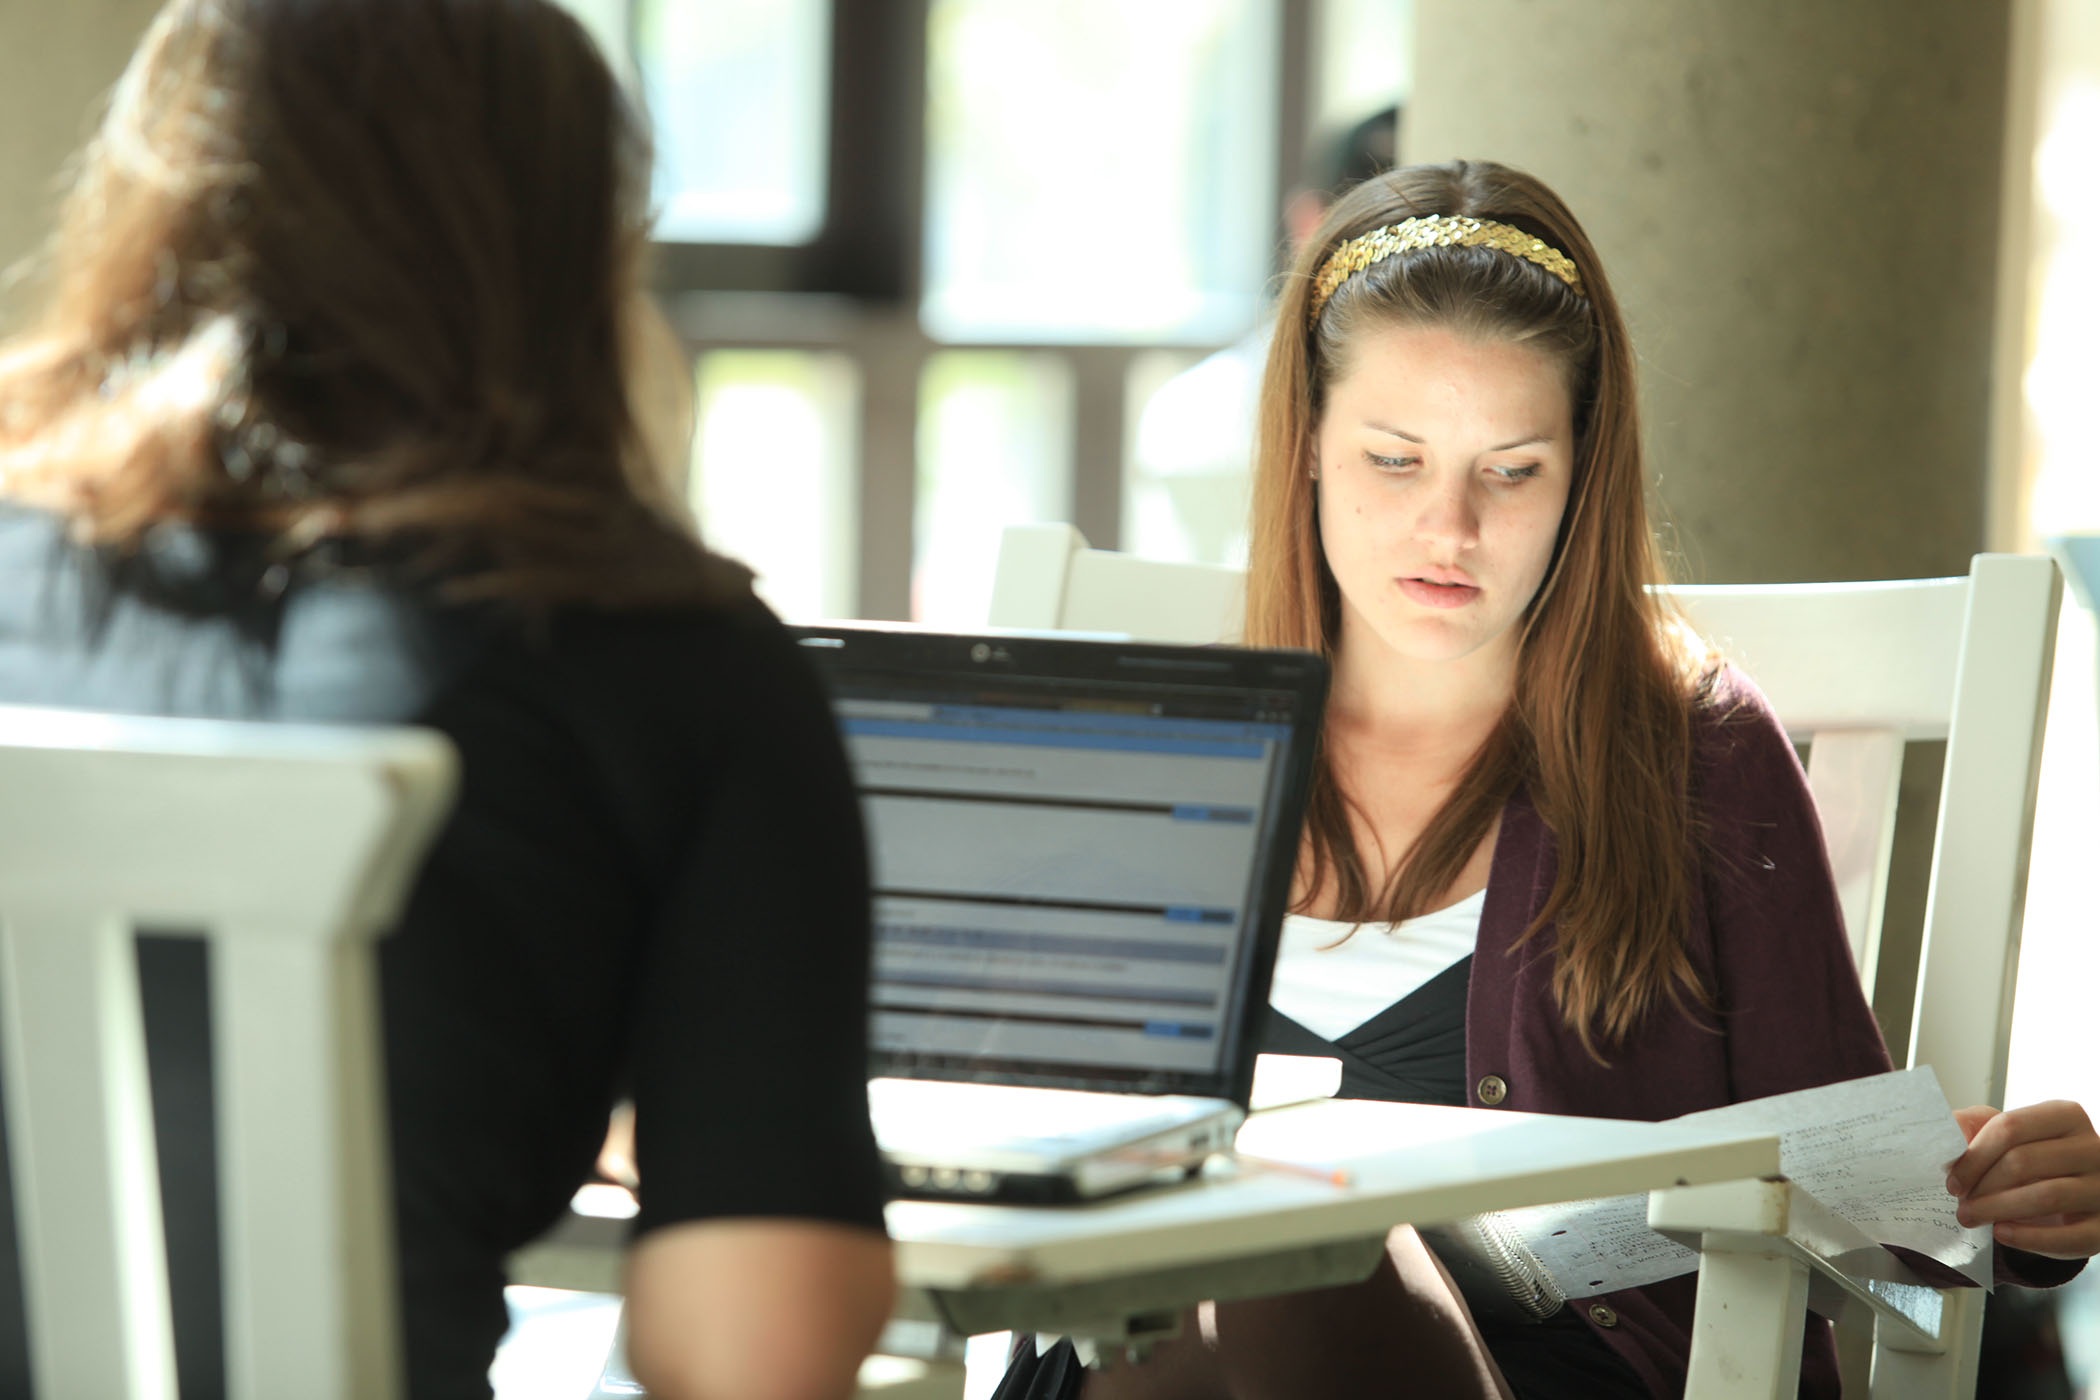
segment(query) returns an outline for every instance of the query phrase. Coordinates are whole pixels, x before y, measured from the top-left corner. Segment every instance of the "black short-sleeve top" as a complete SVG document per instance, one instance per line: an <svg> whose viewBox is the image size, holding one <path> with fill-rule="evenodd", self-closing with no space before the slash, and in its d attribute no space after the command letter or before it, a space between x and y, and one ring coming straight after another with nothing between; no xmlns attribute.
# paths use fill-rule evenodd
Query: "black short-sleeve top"
<svg viewBox="0 0 2100 1400"><path fill-rule="evenodd" d="M460 794L379 962L403 1305L414 1396L486 1395L486 1367L504 1328L501 1259L551 1223L590 1171L612 1102L630 1092L637 1105L642 1231L707 1217L797 1217L881 1229L879 1179L866 1102L867 859L849 769L819 685L776 620L755 602L717 611L561 611L530 625L491 608L454 606L373 566L277 567L241 541L164 529L128 561L72 545L53 516L0 506L0 702L257 720L424 724L445 733L461 755ZM209 1199L174 1200L197 1163L209 1183L209 1135L162 1145L171 1225L211 1215ZM181 977L144 960L149 1015L180 1022L167 986ZM216 1338L177 1337L185 1381L216 1370ZM155 1061L155 1091L209 1071L176 1039L175 1067ZM0 1351L19 1350L19 1318L3 1317Z"/></svg>

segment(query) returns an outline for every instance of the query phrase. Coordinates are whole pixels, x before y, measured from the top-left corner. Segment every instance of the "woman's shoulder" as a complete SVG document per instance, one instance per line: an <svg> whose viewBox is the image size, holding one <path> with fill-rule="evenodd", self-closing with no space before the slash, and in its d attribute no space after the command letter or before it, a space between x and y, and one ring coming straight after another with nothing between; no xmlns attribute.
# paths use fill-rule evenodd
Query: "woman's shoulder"
<svg viewBox="0 0 2100 1400"><path fill-rule="evenodd" d="M1776 790L1791 792L1802 788L1805 782L1798 754L1779 714L1751 676L1728 662L1715 661L1700 674L1690 696L1695 784L1709 802L1753 799Z"/></svg>
<svg viewBox="0 0 2100 1400"><path fill-rule="evenodd" d="M1687 685L1695 733L1702 735L1725 736L1745 730L1785 732L1774 705L1750 675L1732 663L1715 657L1696 671Z"/></svg>
<svg viewBox="0 0 2100 1400"><path fill-rule="evenodd" d="M552 622L542 645L527 631L511 644L528 673L548 676L571 713L621 717L618 724L673 729L683 743L709 743L737 735L797 735L831 722L823 685L790 630L756 595L713 607L615 611L568 611Z"/></svg>
<svg viewBox="0 0 2100 1400"><path fill-rule="evenodd" d="M726 672L752 680L805 669L789 628L754 594L739 600L717 604L627 609L567 608L553 619L545 634L553 649L592 667L638 668L660 676L722 677ZM526 645L532 645L532 628L522 634Z"/></svg>
<svg viewBox="0 0 2100 1400"><path fill-rule="evenodd" d="M1676 696L1688 721L1696 758L1729 752L1747 740L1785 735L1772 704L1751 676L1732 663L1682 616L1666 610L1654 619L1654 641L1665 689Z"/></svg>
<svg viewBox="0 0 2100 1400"><path fill-rule="evenodd" d="M1752 677L1732 663L1714 658L1698 670L1690 684L1689 695L1696 732L1721 734L1746 727L1777 728L1780 722L1772 703Z"/></svg>
<svg viewBox="0 0 2100 1400"><path fill-rule="evenodd" d="M317 642L339 642L348 627L358 636L385 635L429 674L431 699L461 694L478 704L534 711L555 723L587 717L595 728L681 732L733 709L740 696L776 690L797 661L783 627L752 594L719 602L626 607L578 603L537 605L455 592L452 579L390 556L353 551L314 560L287 596L288 620L279 646L310 657Z"/></svg>

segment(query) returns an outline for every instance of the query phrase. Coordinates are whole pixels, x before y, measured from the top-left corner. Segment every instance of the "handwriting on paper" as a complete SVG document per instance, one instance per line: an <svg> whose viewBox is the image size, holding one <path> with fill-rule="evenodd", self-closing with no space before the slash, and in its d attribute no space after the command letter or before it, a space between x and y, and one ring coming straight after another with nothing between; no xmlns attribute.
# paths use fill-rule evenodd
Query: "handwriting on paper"
<svg viewBox="0 0 2100 1400"><path fill-rule="evenodd" d="M1767 1132L1779 1135L1783 1174L1874 1241L1917 1250L1987 1287L1992 1279L1989 1229L1961 1227L1944 1184L1947 1169L1967 1145L1929 1066L1706 1110L1671 1121L1726 1133ZM1696 1269L1699 1255L1648 1229L1644 1194L1498 1213L1493 1234L1525 1253L1565 1297L1581 1297L1658 1282Z"/></svg>

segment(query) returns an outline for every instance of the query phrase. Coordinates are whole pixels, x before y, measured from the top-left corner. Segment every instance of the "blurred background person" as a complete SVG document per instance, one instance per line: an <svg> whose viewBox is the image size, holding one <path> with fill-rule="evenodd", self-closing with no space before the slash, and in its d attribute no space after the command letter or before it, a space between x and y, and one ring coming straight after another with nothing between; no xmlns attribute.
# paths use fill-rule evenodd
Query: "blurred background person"
<svg viewBox="0 0 2100 1400"><path fill-rule="evenodd" d="M1215 563L1243 564L1246 558L1255 412L1272 327L1267 317L1236 343L1211 355L1161 386L1138 417L1129 500L1140 553ZM1316 229L1333 203L1360 182L1395 167L1401 114L1396 106L1382 109L1317 143L1306 161L1304 183L1284 202L1285 266Z"/></svg>

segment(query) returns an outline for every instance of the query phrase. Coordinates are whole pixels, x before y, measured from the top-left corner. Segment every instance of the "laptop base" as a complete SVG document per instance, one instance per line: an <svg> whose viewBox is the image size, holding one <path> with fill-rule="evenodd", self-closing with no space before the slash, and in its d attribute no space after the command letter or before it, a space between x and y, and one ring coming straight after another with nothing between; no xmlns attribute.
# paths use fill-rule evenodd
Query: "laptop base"
<svg viewBox="0 0 2100 1400"><path fill-rule="evenodd" d="M884 1189L892 1198L1051 1206L1076 1205L1109 1198L1154 1185L1167 1185L1193 1177L1203 1168L1200 1162L1169 1168L1090 1194L1082 1194L1077 1180L1068 1173L1041 1173L933 1168L883 1160Z"/></svg>

